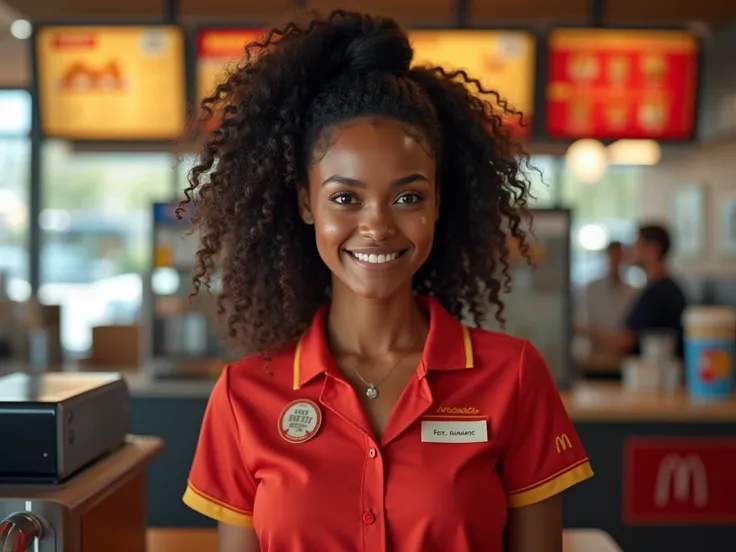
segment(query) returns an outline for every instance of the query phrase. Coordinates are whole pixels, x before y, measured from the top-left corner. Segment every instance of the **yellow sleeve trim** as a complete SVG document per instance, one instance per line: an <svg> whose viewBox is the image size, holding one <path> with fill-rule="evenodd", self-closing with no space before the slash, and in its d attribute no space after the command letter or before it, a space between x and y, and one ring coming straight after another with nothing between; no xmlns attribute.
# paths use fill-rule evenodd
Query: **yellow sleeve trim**
<svg viewBox="0 0 736 552"><path fill-rule="evenodd" d="M551 479L546 480L535 486L514 493L510 493L507 497L507 504L509 508L515 508L527 506L547 499L564 491L578 483L590 478L594 475L591 467L589 461L585 461L574 465L569 469Z"/></svg>
<svg viewBox="0 0 736 552"><path fill-rule="evenodd" d="M472 343L469 330L465 325L462 326L463 336L463 340L465 356L466 361L465 368L473 368L474 366L473 352Z"/></svg>
<svg viewBox="0 0 736 552"><path fill-rule="evenodd" d="M192 509L216 521L243 528L253 528L252 515L251 515L228 506L210 497L198 490L190 484L188 484L182 499L184 503Z"/></svg>

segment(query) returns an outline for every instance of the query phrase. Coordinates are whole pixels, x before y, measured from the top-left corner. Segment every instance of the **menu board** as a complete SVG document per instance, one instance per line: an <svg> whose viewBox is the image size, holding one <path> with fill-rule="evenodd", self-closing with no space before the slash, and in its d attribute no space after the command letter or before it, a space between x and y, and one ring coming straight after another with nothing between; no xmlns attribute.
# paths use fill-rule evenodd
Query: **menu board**
<svg viewBox="0 0 736 552"><path fill-rule="evenodd" d="M466 70L469 76L479 80L485 88L496 91L516 109L523 113L525 124L523 128L519 126L518 117L508 118L507 122L517 127L519 134L526 136L530 134L534 99L535 51L535 37L530 33L519 31L499 31L471 30L449 31L411 31L409 35L414 51L414 65L438 65L447 70ZM494 102L492 97L484 95L484 99Z"/></svg>
<svg viewBox="0 0 736 552"><path fill-rule="evenodd" d="M263 31L255 29L203 29L198 32L196 39L196 97L198 102L214 92L215 88L225 77L228 70L244 58L245 54L245 46L249 43L263 38ZM207 122L205 130L210 129L218 124L218 120L214 119Z"/></svg>
<svg viewBox="0 0 736 552"><path fill-rule="evenodd" d="M197 34L196 59L196 93L199 100L213 92L216 86L223 78L229 68L244 58L246 45L263 37L263 32L255 29L203 29Z"/></svg>
<svg viewBox="0 0 736 552"><path fill-rule="evenodd" d="M103 27L88 26L68 27L42 27L37 34L37 77L42 129L46 136L66 139L143 140L172 139L179 137L184 129L186 114L186 87L184 61L184 42L182 32L176 27L107 26Z"/></svg>
<svg viewBox="0 0 736 552"><path fill-rule="evenodd" d="M679 140L692 138L695 124L699 46L696 37L684 31L589 29L554 30L549 37L548 70L546 97L546 133L550 138L573 139L586 137L602 139L642 139Z"/></svg>

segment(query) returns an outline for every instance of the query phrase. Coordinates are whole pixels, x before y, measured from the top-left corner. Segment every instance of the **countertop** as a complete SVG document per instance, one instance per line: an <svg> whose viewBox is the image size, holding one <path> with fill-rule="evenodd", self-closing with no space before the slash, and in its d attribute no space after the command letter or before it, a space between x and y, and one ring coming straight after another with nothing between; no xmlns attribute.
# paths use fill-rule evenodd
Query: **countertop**
<svg viewBox="0 0 736 552"><path fill-rule="evenodd" d="M570 390L561 393L565 406L571 419L576 422L637 422L660 423L736 423L736 395L720 401L699 402L690 399L684 390L666 393L624 390L619 382L579 382Z"/></svg>
<svg viewBox="0 0 736 552"><path fill-rule="evenodd" d="M188 529L152 528L148 530L147 543L149 552L199 552L205 550L215 550L217 545L217 535L216 530L208 529ZM563 532L563 552L621 552L621 550L609 535L602 531L594 529L570 529Z"/></svg>
<svg viewBox="0 0 736 552"><path fill-rule="evenodd" d="M63 483L58 485L18 485L6 484L0 485L0 495L3 499L44 500L61 503L70 509L83 510L82 505L90 503L97 503L110 494L124 482L143 470L151 462L164 451L164 442L160 438L154 437L130 435L122 448L112 453Z"/></svg>

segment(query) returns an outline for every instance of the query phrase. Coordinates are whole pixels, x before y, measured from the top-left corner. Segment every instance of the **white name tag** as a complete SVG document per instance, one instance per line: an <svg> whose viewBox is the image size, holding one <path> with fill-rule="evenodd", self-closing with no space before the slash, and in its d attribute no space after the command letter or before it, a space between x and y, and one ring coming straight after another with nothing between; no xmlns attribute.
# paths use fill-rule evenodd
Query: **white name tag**
<svg viewBox="0 0 736 552"><path fill-rule="evenodd" d="M479 420L475 421L421 421L421 438L422 442L438 443L468 443L487 442L488 440L486 420Z"/></svg>

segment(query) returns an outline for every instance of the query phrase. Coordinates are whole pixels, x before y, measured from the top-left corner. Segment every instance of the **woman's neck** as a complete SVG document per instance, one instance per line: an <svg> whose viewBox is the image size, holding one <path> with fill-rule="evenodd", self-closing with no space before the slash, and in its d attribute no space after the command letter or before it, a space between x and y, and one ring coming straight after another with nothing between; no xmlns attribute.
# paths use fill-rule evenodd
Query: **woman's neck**
<svg viewBox="0 0 736 552"><path fill-rule="evenodd" d="M327 321L327 335L333 355L354 355L369 359L380 357L397 351L406 352L415 348L421 351L428 328L428 320L418 305L410 289L389 299L368 299L357 295L343 285L333 285L333 297Z"/></svg>

